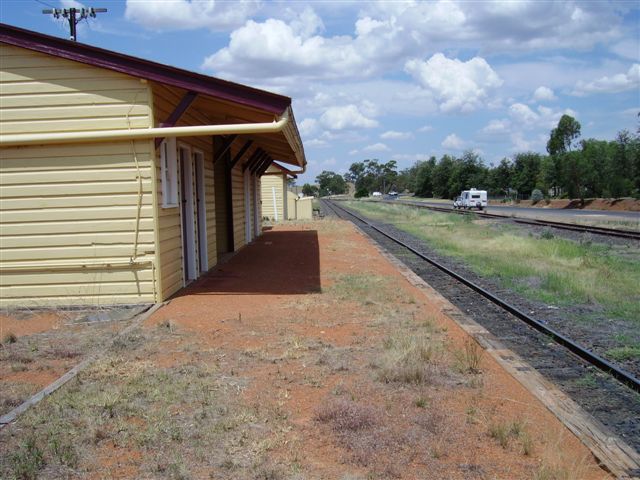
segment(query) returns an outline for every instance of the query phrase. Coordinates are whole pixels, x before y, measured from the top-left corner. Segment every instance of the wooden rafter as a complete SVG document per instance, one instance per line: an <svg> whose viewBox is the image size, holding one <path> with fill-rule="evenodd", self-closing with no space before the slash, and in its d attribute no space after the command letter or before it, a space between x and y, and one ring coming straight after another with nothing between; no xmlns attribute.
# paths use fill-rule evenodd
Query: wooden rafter
<svg viewBox="0 0 640 480"><path fill-rule="evenodd" d="M258 147L243 165L242 167L242 171L244 172L249 168L253 168L253 167L258 160L262 156L263 152L263 150L259 148Z"/></svg>
<svg viewBox="0 0 640 480"><path fill-rule="evenodd" d="M267 159L267 160L261 167L256 174L258 176L262 176L269 167L273 161L272 157L268 156Z"/></svg>
<svg viewBox="0 0 640 480"><path fill-rule="evenodd" d="M174 127L198 95L197 93L192 91L188 91L182 98L171 114L169 116L166 121L160 124L160 127ZM157 149L165 138L155 138L155 148Z"/></svg>
<svg viewBox="0 0 640 480"><path fill-rule="evenodd" d="M247 140L236 155L232 159L229 164L229 169L233 169L238 162L244 155L251 146L253 144L253 140Z"/></svg>
<svg viewBox="0 0 640 480"><path fill-rule="evenodd" d="M251 169L251 173L254 174L258 172L267 160L269 157L268 153L263 151L263 153L259 159L254 165L255 166Z"/></svg>
<svg viewBox="0 0 640 480"><path fill-rule="evenodd" d="M233 134L222 138L221 144L217 150L214 155L213 162L214 163L220 158L228 152L233 142L236 138L238 134Z"/></svg>

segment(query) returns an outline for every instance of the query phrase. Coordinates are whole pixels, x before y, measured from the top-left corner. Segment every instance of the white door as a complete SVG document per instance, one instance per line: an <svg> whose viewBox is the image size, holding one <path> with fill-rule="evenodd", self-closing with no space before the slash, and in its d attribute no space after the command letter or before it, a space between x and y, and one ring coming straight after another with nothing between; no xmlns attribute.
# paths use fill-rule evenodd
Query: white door
<svg viewBox="0 0 640 480"><path fill-rule="evenodd" d="M194 203L195 195L193 179L193 161L189 148L184 146L179 147L181 174L181 213L183 268L183 281L185 285L196 279L198 275L196 255L197 248L196 242L195 204Z"/></svg>
<svg viewBox="0 0 640 480"><path fill-rule="evenodd" d="M200 274L208 270L208 247L207 236L206 213L205 179L204 164L204 156L202 152L196 151L193 156L195 165L196 183L196 189L197 221L196 227L198 236L198 270Z"/></svg>
<svg viewBox="0 0 640 480"><path fill-rule="evenodd" d="M258 180L256 175L251 175L251 179L253 196L253 209L254 235L255 237L259 236L261 232L260 223L260 216L258 188Z"/></svg>
<svg viewBox="0 0 640 480"><path fill-rule="evenodd" d="M250 173L249 169L246 169L244 173L244 195L245 217L245 238L247 244L253 240L252 233L251 202L249 185Z"/></svg>

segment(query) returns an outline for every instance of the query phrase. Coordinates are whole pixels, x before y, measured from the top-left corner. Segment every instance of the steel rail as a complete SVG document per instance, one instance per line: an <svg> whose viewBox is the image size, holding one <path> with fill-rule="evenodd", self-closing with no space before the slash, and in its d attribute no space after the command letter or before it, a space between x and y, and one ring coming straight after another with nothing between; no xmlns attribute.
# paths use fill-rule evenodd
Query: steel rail
<svg viewBox="0 0 640 480"><path fill-rule="evenodd" d="M446 213L452 213L466 215L472 214L477 215L482 218L495 218L499 219L512 220L517 223L538 226L547 226L555 228L580 232L585 232L630 239L640 240L640 232L629 230L583 225L539 219L525 219L521 217L515 217L504 215L454 209L421 204L417 202L402 200L393 200L395 201L382 200L381 202L388 204L398 204L416 207Z"/></svg>
<svg viewBox="0 0 640 480"><path fill-rule="evenodd" d="M557 343L563 346L581 358L602 371L612 376L636 392L640 394L640 380L601 357L576 343L567 337L537 320L473 282L415 249L356 214L332 202L325 200L332 208L340 210L356 218L361 222L403 247L465 285L542 333L550 337Z"/></svg>

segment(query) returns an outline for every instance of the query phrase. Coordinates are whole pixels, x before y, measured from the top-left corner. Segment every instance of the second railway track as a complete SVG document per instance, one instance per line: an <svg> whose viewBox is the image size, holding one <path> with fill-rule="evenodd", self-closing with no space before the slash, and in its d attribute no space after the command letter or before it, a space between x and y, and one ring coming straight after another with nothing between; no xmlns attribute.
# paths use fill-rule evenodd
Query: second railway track
<svg viewBox="0 0 640 480"><path fill-rule="evenodd" d="M509 220L519 224L537 227L546 227L570 231L587 233L640 241L640 231L618 229L603 227L538 219L516 217L505 215L487 213L486 211L478 212L470 210L456 210L451 208L426 205L419 202L406 200L396 200L390 201L382 200L382 202L390 204L397 204L426 209L438 212L459 214L464 215L476 215L482 218L488 218L502 220Z"/></svg>
<svg viewBox="0 0 640 480"><path fill-rule="evenodd" d="M588 349L574 348L574 341L557 332L544 331L544 325L527 324L517 317L519 308L509 305L511 311L495 303L468 283L464 283L444 271L437 258L430 262L424 259L425 246L417 239L389 225L371 221L331 202L323 201L325 211L353 222L386 250L398 258L460 309L488 330L504 344L525 359L530 365L555 384L584 409L634 449L640 451L640 388L637 377L596 356L590 358ZM501 292L493 290L489 295L499 296ZM612 370L613 376L603 371ZM560 344L553 340L560 340Z"/></svg>

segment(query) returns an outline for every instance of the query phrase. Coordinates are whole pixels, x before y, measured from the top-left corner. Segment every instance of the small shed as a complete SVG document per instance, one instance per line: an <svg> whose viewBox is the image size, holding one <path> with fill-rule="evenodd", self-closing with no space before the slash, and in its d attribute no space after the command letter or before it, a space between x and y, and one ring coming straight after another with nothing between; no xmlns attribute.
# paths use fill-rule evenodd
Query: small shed
<svg viewBox="0 0 640 480"><path fill-rule="evenodd" d="M287 197L287 188L289 179L297 178L297 175L278 163L273 162L267 169L261 179L261 194L262 214L264 218L277 222L290 219Z"/></svg>
<svg viewBox="0 0 640 480"><path fill-rule="evenodd" d="M163 301L216 265L221 257L235 252L261 233L260 178L275 160L304 171L307 161L288 97L107 50L6 25L0 23L0 306L133 304Z"/></svg>

